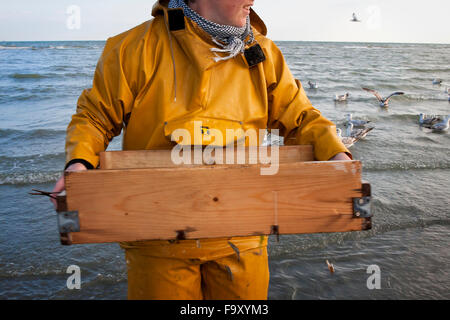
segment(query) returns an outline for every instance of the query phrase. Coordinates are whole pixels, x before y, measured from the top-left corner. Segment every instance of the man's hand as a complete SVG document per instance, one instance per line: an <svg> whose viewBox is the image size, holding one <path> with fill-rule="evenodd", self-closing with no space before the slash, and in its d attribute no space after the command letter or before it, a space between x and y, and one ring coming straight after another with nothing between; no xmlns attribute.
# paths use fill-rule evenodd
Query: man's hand
<svg viewBox="0 0 450 320"><path fill-rule="evenodd" d="M55 195L65 190L65 186L64 175L63 173L56 183L52 191ZM68 172L79 171L84 171L88 169L81 163L75 163L71 165L64 171ZM51 198L50 198L52 203L53 203L55 210L57 209L57 203L55 199Z"/></svg>
<svg viewBox="0 0 450 320"><path fill-rule="evenodd" d="M343 153L338 153L337 155L330 159L328 160L331 161L337 161L339 160L350 161L352 160L347 154L342 152Z"/></svg>

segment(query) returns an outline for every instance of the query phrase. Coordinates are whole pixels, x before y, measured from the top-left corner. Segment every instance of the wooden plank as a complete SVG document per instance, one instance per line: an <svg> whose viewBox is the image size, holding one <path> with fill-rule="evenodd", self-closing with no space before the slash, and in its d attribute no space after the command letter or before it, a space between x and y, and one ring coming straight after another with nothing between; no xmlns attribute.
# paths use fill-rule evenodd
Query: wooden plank
<svg viewBox="0 0 450 320"><path fill-rule="evenodd" d="M353 217L352 198L362 196L361 165L360 161L331 161L327 162L304 162L282 163L277 175L260 175L260 165L211 166L123 170L93 170L82 172L66 172L67 210L79 212L81 232L70 233L69 243L95 243L160 239L176 239L182 230L186 239L193 239L271 234L273 225L277 225L281 234L288 234L354 231L368 228L367 220Z"/></svg>
<svg viewBox="0 0 450 320"><path fill-rule="evenodd" d="M189 167L195 165L194 157L195 151L191 149L190 160L190 164L176 165L171 158L171 150L164 150L123 151L110 151L100 153L100 169L106 170L121 169L153 168L162 167ZM293 146L280 146L278 155L280 163L288 163L304 161L314 161L313 147L310 145L297 145ZM271 147L262 147L258 150L247 147L245 149L245 159L243 164L260 163L258 153L260 150L264 156L267 154L269 158L272 157L272 152ZM222 164L226 164L226 151L222 151ZM234 154L233 164L237 163L237 150ZM216 157L216 153L212 152L212 157ZM205 160L206 157L200 157L200 159ZM202 165L209 164L203 161Z"/></svg>

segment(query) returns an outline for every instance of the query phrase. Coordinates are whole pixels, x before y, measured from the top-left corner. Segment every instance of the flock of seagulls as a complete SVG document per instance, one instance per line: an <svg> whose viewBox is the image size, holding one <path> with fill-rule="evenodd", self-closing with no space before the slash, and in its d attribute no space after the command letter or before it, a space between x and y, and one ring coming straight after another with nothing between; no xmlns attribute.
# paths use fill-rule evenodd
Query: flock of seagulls
<svg viewBox="0 0 450 320"><path fill-rule="evenodd" d="M373 130L374 126L366 127L372 121L368 120L354 119L352 114L348 113L345 120L346 133L345 137L340 128L336 128L337 134L338 136L347 148L352 146L360 140L365 138L369 132ZM448 131L450 126L450 116L425 115L424 113L420 113L419 118L419 126L430 129L434 132L439 133ZM388 108L390 99L395 96L405 95L405 92L397 91L392 93L385 97L375 90L364 87L363 86L362 89L374 95L378 101L381 108ZM342 95L335 94L334 102L346 102L350 95L348 92ZM317 83L315 82L308 81L309 89L317 89L318 87ZM433 85L442 85L442 79L433 79L432 81ZM450 101L450 88L448 87L444 90L448 95L448 101Z"/></svg>

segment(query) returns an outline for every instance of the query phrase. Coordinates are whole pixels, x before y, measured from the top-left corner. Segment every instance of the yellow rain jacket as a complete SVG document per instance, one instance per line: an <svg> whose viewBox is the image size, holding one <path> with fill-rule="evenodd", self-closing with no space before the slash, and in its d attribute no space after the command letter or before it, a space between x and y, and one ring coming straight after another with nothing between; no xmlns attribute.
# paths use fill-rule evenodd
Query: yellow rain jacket
<svg viewBox="0 0 450 320"><path fill-rule="evenodd" d="M340 152L349 153L336 134L335 125L323 117L320 112L311 105L300 82L293 77L278 47L266 37L266 26L253 10L250 16L254 35L264 54L265 60L253 65L241 54L229 60L215 62L212 50L215 45L210 36L177 9L167 9L168 0L159 0L152 9L153 19L117 36L108 39L96 69L92 88L84 91L78 100L77 111L67 129L66 152L66 162L81 158L97 168L99 161L99 153L105 150L112 139L123 131L123 150L140 150L172 147L171 134L175 129L184 128L193 131L194 121L201 121L204 126L225 132L226 129L280 129L280 134L295 144L313 144L316 160L328 160ZM208 261L236 254L227 242L233 242L241 253L259 248L266 249L267 240L259 237L245 237L240 239L202 240L200 245L194 241L182 241L178 244L156 241L121 244L127 251L129 279L136 279L129 282L129 298L170 298L172 294L158 296L143 293L144 289L135 289L141 281L145 264L143 256L160 258L159 263L164 266L162 257L179 258L185 257L199 261ZM258 298L267 294L259 291L259 295L237 294L236 298ZM263 280L268 282L268 268L259 268ZM181 294L173 297L182 299L186 297ZM262 259L267 259L267 254L261 254ZM258 266L255 270L247 269L258 274ZM252 259L258 255L253 253Z"/></svg>

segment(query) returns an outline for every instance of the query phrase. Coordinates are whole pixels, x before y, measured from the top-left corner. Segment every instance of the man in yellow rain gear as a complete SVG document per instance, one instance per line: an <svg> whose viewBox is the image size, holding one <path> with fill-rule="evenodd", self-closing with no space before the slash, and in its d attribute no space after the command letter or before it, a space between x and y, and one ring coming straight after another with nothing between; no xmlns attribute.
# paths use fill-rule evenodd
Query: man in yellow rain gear
<svg viewBox="0 0 450 320"><path fill-rule="evenodd" d="M201 122L204 126L225 132L226 129L279 129L281 135L297 144L313 144L316 160L349 160L351 156L336 134L335 126L311 105L300 82L293 77L280 51L274 43L266 37L266 26L252 8L254 0L159 0L153 7L152 14L154 18L128 31L108 39L96 69L92 88L84 91L78 100L77 111L67 129L66 150L66 171L76 171L97 168L99 161L99 153L105 150L112 139L124 130L123 150L139 150L174 147L170 137L174 130L181 128L192 130L193 124ZM134 299L267 299L269 279L267 248L267 237L252 236L239 238L169 241L145 241L120 244L125 251L128 275L128 298ZM55 185L54 192L65 190L62 176Z"/></svg>

